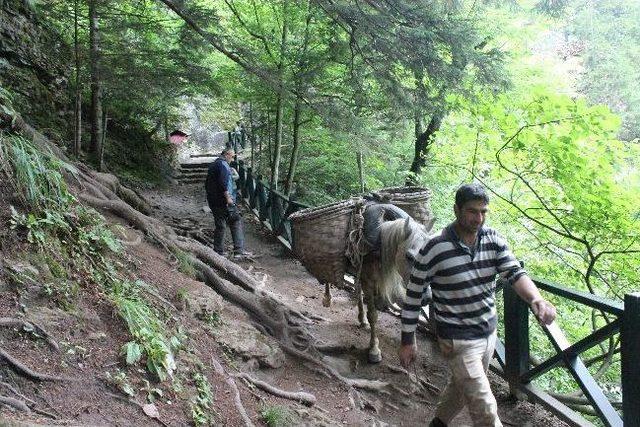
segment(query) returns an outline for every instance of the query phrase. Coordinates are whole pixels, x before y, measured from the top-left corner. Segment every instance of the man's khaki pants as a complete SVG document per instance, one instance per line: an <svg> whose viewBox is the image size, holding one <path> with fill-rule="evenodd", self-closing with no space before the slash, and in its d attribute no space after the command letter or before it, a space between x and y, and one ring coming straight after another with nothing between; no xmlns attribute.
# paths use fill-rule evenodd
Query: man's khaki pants
<svg viewBox="0 0 640 427"><path fill-rule="evenodd" d="M490 384L486 375L490 361L493 356L496 339L496 332L486 338L469 340L447 339L438 339L440 349L448 364L451 372L448 383L439 401L435 416L447 424L461 411L466 403L468 407L473 425L485 427L502 426L497 414L497 403L490 388Z"/></svg>

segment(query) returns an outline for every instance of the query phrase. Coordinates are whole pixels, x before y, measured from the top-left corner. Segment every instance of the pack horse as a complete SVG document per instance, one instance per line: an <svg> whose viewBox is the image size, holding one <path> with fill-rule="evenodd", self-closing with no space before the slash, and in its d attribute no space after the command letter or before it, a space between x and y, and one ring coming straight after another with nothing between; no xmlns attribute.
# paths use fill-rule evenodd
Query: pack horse
<svg viewBox="0 0 640 427"><path fill-rule="evenodd" d="M428 228L409 217L381 222L378 230L379 236L379 247L369 251L363 255L359 283L355 283L358 312L358 319L361 326L365 327L368 321L370 329L370 339L368 353L368 359L370 363L379 363L382 359L376 327L378 316L378 310L384 311L395 303L400 305L404 302L405 289L408 282L411 268L416 255L429 239ZM330 284L326 281L323 305L330 306L331 302ZM364 310L365 301L367 306L366 319Z"/></svg>
<svg viewBox="0 0 640 427"><path fill-rule="evenodd" d="M392 303L402 304L414 259L418 252L428 241L433 219L429 217L421 225L404 211L393 205L382 203L367 203L360 215L355 215L358 203L350 200L316 208L312 208L292 214L290 219L294 229L293 238L294 251L308 270L325 286L323 306L331 306L330 284L342 282L349 258L356 277L356 297L358 309L358 318L361 326L370 325L370 339L367 359L372 363L378 363L382 359L376 325L378 318L378 310L386 310ZM354 231L360 232L360 239L350 239ZM361 240L367 243L352 245L353 240ZM364 308L365 301L367 306L366 319ZM349 236L342 241L340 236ZM354 217L361 220L354 222Z"/></svg>

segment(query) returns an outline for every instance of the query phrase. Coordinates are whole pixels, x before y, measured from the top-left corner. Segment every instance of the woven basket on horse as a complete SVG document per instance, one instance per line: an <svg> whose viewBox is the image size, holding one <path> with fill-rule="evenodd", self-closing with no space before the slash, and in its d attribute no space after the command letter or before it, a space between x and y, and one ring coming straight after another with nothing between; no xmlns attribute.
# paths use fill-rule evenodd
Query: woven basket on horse
<svg viewBox="0 0 640 427"><path fill-rule="evenodd" d="M430 207L431 190L423 187L391 187L378 190L372 193L373 197L378 201L392 204L402 209L416 221L426 226L428 231L433 224L434 219Z"/></svg>
<svg viewBox="0 0 640 427"><path fill-rule="evenodd" d="M352 213L357 205L361 203L361 199L355 198L318 207L305 209L294 213L289 216L293 231L292 236L292 247L295 254L309 272L322 283L341 284L348 261L345 255Z"/></svg>

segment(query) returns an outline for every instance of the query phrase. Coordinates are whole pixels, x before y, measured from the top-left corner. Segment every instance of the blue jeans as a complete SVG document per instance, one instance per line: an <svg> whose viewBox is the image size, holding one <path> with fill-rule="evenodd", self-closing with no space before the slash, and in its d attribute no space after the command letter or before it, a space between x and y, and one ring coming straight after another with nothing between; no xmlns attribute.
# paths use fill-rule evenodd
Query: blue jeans
<svg viewBox="0 0 640 427"><path fill-rule="evenodd" d="M230 214L229 207L212 207L212 213L214 217L215 226L214 235L214 250L219 254L224 255L224 238L226 225L230 227L235 253L244 251L244 243L243 224L241 216L237 212L237 207L234 207L236 210L235 214Z"/></svg>

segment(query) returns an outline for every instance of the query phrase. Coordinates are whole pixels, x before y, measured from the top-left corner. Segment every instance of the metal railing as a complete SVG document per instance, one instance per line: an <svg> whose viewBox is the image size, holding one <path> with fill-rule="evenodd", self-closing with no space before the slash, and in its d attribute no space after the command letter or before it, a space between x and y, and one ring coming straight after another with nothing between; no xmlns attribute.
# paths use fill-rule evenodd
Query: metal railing
<svg viewBox="0 0 640 427"><path fill-rule="evenodd" d="M540 279L533 279L538 288L551 294L599 311L608 314L613 319L600 328L574 343L569 343L564 334L555 323L541 327L555 351L555 354L533 366L530 358L529 307L510 286L504 286L504 344L498 343L496 350L496 358L502 368L501 374L508 382L513 392L519 391L524 392L573 425L590 425L587 421L556 399L531 384L533 380L558 367L563 367L570 373L602 423L607 426L640 426L640 293L626 294L624 304L587 293L574 290ZM581 356L586 351L619 333L620 341L622 393L622 417L613 406L591 374Z"/></svg>
<svg viewBox="0 0 640 427"><path fill-rule="evenodd" d="M503 287L505 339L497 343L495 356L501 368L496 370L508 383L513 394L519 395L523 392L567 422L573 425L591 425L588 421L552 396L531 384L532 380L557 367L565 367L575 380L604 425L633 427L640 426L640 293L626 294L624 304L567 288L543 280L533 279L537 286L544 291L608 314L616 319L571 345L555 323L543 329L555 351L554 355L532 367L530 355L529 308L510 286ZM268 183L253 175L251 170L239 160L238 165L239 174L238 187L240 195L262 222L290 249L292 243L291 226L288 220L289 214L309 206L289 199L282 193L270 190ZM581 354L618 333L621 341L622 415L611 404L581 358Z"/></svg>
<svg viewBox="0 0 640 427"><path fill-rule="evenodd" d="M292 213L302 209L310 207L309 205L290 200L286 195L278 191L271 190L269 184L261 179L261 177L253 175L250 167L245 167L244 163L241 159L238 163L239 178L237 183L239 194L267 228L275 234L278 239L290 249L292 244L292 238L291 225L288 218Z"/></svg>

